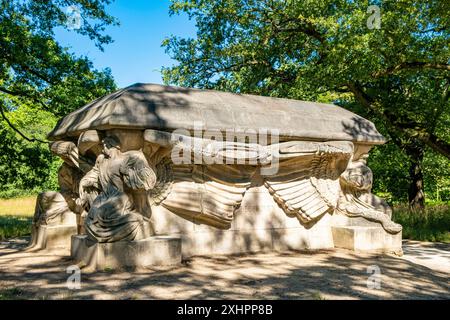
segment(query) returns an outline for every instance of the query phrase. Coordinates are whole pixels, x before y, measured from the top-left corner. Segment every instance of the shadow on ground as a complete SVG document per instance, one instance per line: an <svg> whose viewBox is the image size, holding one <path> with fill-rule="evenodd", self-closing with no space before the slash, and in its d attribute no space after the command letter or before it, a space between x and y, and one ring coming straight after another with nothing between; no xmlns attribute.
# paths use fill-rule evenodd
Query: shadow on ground
<svg viewBox="0 0 450 320"><path fill-rule="evenodd" d="M194 257L179 267L126 271L111 270L107 272L86 273L82 271L81 278L81 290L67 290L66 282L70 274L66 273L66 268L72 264L71 260L63 255L68 252L24 252L17 242L9 246L4 242L0 247L0 298L7 299L450 299L449 271L437 271L432 268L399 257L373 254L361 254L342 250L307 252L268 253L239 256ZM424 257L428 254L449 256L449 245L423 246L422 252L419 243L405 244L406 256L413 254ZM368 268L375 265L381 270L381 289L369 289L367 285L369 275Z"/></svg>

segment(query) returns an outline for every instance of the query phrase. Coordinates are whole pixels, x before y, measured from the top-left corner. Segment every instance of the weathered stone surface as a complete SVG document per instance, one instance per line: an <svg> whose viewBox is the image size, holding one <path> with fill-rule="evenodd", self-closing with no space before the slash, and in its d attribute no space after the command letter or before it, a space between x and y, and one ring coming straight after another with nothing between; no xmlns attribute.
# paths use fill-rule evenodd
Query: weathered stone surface
<svg viewBox="0 0 450 320"><path fill-rule="evenodd" d="M35 211L33 219L31 240L29 246L30 249L40 249L53 248L56 246L64 245L69 248L71 235L81 231L81 224L83 213L83 209L75 204L78 197L78 184L88 166L84 163L79 161L77 146L73 142L65 141L57 141L49 145L52 152L60 157L64 162L58 171L58 183L60 187L60 192L50 191L42 192L37 196ZM59 235L55 234L56 230L60 230ZM76 231L72 232L73 228Z"/></svg>
<svg viewBox="0 0 450 320"><path fill-rule="evenodd" d="M331 216L326 216L313 227L308 229L301 225L295 217L288 217L274 202L266 187L256 187L249 190L240 207L237 211L231 227L226 230L218 230L203 224L198 224L175 215L161 206L155 207L152 213L154 224L154 230L156 234L169 234L181 237L183 257L185 258L196 255L229 254L239 254L253 252L284 251L289 250L303 250L330 249L334 247L331 229Z"/></svg>
<svg viewBox="0 0 450 320"><path fill-rule="evenodd" d="M337 246L346 246L355 250L395 247L401 236L401 226L391 221L391 211L386 202L371 193L373 175L366 163L370 148L385 141L371 122L337 106L316 103L147 84L136 84L99 99L66 116L49 135L49 139L56 140L52 145L52 151L63 159L70 168L70 183L61 192L70 210L79 216L79 231L95 243L95 250L74 242L73 255L84 260L95 251L95 265L105 265L104 252L125 250L123 243L132 243L154 234L181 237L183 256L295 249L327 249ZM119 260L130 261L125 255L114 254Z"/></svg>
<svg viewBox="0 0 450 320"><path fill-rule="evenodd" d="M64 248L69 249L72 235L77 234L77 229L76 216L70 209L63 195L58 192L43 192L38 195L36 202L36 207L32 225L31 239L28 248L31 250L50 250L58 248Z"/></svg>
<svg viewBox="0 0 450 320"><path fill-rule="evenodd" d="M92 129L99 130L107 130L115 128L140 129L155 129L169 132L181 128L194 131L194 122L201 122L208 130L244 129L257 129L279 130L280 136L289 139L311 139L323 141L336 140L343 140L374 144L379 144L385 141L371 122L347 110L334 105L302 101L216 91L138 83L98 99L63 118L48 137L54 141L80 135L81 132Z"/></svg>
<svg viewBox="0 0 450 320"><path fill-rule="evenodd" d="M122 268L142 268L154 266L161 266L176 265L181 263L181 238L165 236L157 236L135 241L121 241L110 243L99 243L89 240L87 236L83 235L76 235L72 237L71 256L76 262L86 267L99 270Z"/></svg>
<svg viewBox="0 0 450 320"><path fill-rule="evenodd" d="M359 226L337 226L332 228L333 239L335 247L340 248L348 249L359 252L371 252L394 253L398 255L402 255L402 233L392 234L386 233L381 227Z"/></svg>
<svg viewBox="0 0 450 320"><path fill-rule="evenodd" d="M49 226L47 225L33 226L32 236L32 240L28 248L30 250L38 250L69 249L71 245L71 237L77 234L77 227L75 223L71 225L59 225Z"/></svg>

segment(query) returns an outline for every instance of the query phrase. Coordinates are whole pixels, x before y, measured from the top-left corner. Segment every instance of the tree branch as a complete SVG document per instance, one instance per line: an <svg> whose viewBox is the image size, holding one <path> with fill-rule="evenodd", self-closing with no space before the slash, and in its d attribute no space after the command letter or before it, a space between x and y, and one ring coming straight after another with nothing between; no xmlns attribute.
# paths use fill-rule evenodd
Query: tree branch
<svg viewBox="0 0 450 320"><path fill-rule="evenodd" d="M437 137L436 135L425 130L418 130L414 128L420 127L416 122L407 120L407 123L399 121L398 117L390 113L385 112L377 108L376 107L372 98L365 93L360 86L354 83L349 83L347 86L354 95L358 102L370 110L371 110L383 118L395 131L399 131L404 134L423 143L438 153L443 155L450 160L450 144L447 142Z"/></svg>
<svg viewBox="0 0 450 320"><path fill-rule="evenodd" d="M30 142L37 142L44 143L48 143L48 142L35 138L29 138L24 134L10 122L10 121L6 116L2 105L0 105L0 113L3 119L6 121L10 128L11 128L17 133L24 139Z"/></svg>
<svg viewBox="0 0 450 320"><path fill-rule="evenodd" d="M51 111L51 109L40 99L25 91L13 91L3 87L0 87L0 92L1 92L14 96L22 96L31 99L39 104L47 111Z"/></svg>
<svg viewBox="0 0 450 320"><path fill-rule="evenodd" d="M434 63L420 62L416 61L417 62L404 62L395 66L390 67L382 71L377 72L371 75L376 78L377 78L392 74L398 71L408 69L430 69L443 70L450 71L450 65L448 64Z"/></svg>

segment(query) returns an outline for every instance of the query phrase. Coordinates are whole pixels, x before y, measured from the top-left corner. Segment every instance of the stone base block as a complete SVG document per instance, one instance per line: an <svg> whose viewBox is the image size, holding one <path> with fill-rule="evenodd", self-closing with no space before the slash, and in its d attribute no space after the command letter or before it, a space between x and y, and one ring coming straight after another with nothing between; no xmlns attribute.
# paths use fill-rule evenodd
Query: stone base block
<svg viewBox="0 0 450 320"><path fill-rule="evenodd" d="M72 237L71 256L76 262L93 269L98 270L125 268L142 268L154 266L161 266L176 265L181 263L181 239L176 237L162 236L156 236L137 241L123 241L112 243L96 243L91 241L84 235L77 235Z"/></svg>
<svg viewBox="0 0 450 320"><path fill-rule="evenodd" d="M236 210L234 218L229 229L221 230L205 224L200 224L194 219L190 220L184 219L161 206L152 207L152 218L154 222L154 229L156 234L161 235L179 236L182 240L182 253L183 257L237 254L277 251L333 249L334 247L330 224L331 216L327 214L311 228L306 228L294 217L287 216L275 202L265 187L257 187L247 191L240 208Z"/></svg>
<svg viewBox="0 0 450 320"><path fill-rule="evenodd" d="M34 250L44 250L61 249L65 249L69 250L71 243L71 237L77 234L77 225L56 225L54 226L42 225L38 227L33 226L32 237L29 247L29 249Z"/></svg>
<svg viewBox="0 0 450 320"><path fill-rule="evenodd" d="M334 248L330 228L317 228L312 232L301 227L295 228L260 229L250 230L203 230L199 232L180 234L182 241L182 250L183 258L188 258L192 256L241 254L261 252L300 250L307 250L330 249Z"/></svg>
<svg viewBox="0 0 450 320"><path fill-rule="evenodd" d="M402 233L400 232L394 235L388 233L381 227L357 226L334 226L332 230L333 239L335 247L349 249L358 252L370 252L393 253L398 255L402 255Z"/></svg>

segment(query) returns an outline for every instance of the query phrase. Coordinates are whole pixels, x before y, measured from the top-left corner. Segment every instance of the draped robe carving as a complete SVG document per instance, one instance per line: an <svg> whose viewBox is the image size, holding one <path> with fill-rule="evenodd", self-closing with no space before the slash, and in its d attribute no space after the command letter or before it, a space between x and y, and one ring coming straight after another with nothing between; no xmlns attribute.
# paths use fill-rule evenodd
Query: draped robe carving
<svg viewBox="0 0 450 320"><path fill-rule="evenodd" d="M141 151L130 151L122 153L119 146L119 141L110 136L104 139L104 149L103 154L99 155L93 169L87 173L80 183L80 201L82 205L89 209L85 224L86 233L93 240L99 242L109 242L139 240L149 236L150 231L147 207L142 208L142 202L136 200L136 192L133 196L133 191L148 191L155 185L156 177L154 172Z"/></svg>

